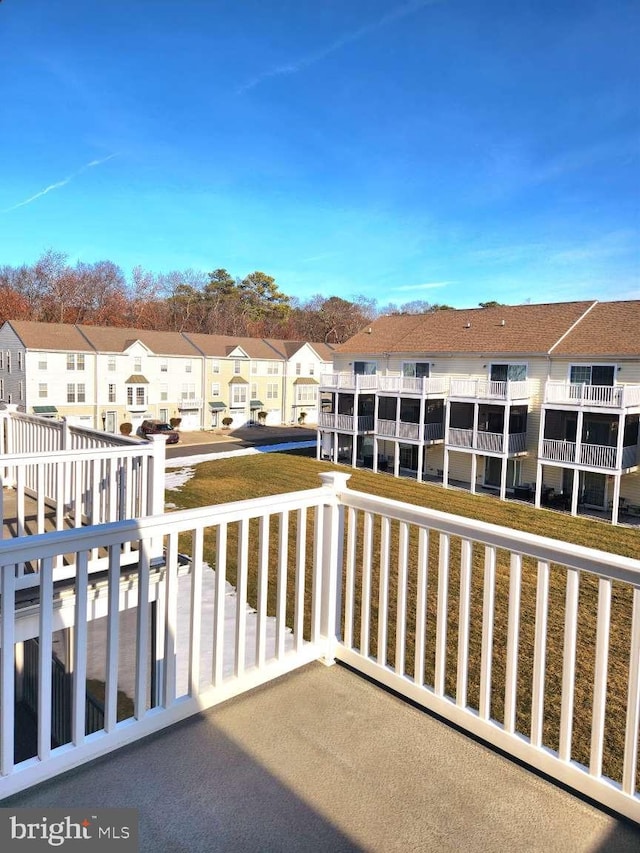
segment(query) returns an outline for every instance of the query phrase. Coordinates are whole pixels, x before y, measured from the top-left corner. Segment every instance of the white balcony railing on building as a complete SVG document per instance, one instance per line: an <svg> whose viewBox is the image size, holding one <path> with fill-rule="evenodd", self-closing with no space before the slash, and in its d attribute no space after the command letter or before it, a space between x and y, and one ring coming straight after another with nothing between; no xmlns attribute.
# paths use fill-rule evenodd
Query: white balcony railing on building
<svg viewBox="0 0 640 853"><path fill-rule="evenodd" d="M526 380L493 381L484 379L450 379L449 391L450 397L458 397L489 400L527 400L531 393L530 383Z"/></svg>
<svg viewBox="0 0 640 853"><path fill-rule="evenodd" d="M181 397L177 404L177 408L182 411L187 410L201 409L203 405L203 400L193 397Z"/></svg>
<svg viewBox="0 0 640 853"><path fill-rule="evenodd" d="M424 438L426 442L435 441L440 441L443 439L444 427L442 422L438 422L434 423L426 423L424 426Z"/></svg>
<svg viewBox="0 0 640 853"><path fill-rule="evenodd" d="M474 438L474 433L472 429L449 428L448 443L451 447L471 448L482 452L495 453L503 453L504 447L504 434L478 430ZM514 433L508 435L508 453L521 453L526 451L526 433Z"/></svg>
<svg viewBox="0 0 640 853"><path fill-rule="evenodd" d="M583 384L549 381L545 384L544 403L566 404L593 407L623 408L640 406L640 385L624 385L602 386Z"/></svg>
<svg viewBox="0 0 640 853"><path fill-rule="evenodd" d="M378 391L383 393L420 395L424 396L433 395L445 395L449 387L449 377L415 377L371 375L365 375L342 372L322 374L320 380L321 388L350 391Z"/></svg>
<svg viewBox="0 0 640 853"><path fill-rule="evenodd" d="M376 423L376 430L379 435L391 437L396 437L396 421L394 420L381 419L379 418Z"/></svg>
<svg viewBox="0 0 640 853"><path fill-rule="evenodd" d="M582 443L577 453L576 450L577 446L575 442L552 439L543 439L541 460L564 463L574 463L587 467L611 470L617 470L632 467L637 464L637 445L623 447L622 456L619 466L617 447L613 446Z"/></svg>
<svg viewBox="0 0 640 853"><path fill-rule="evenodd" d="M322 488L270 497L0 543L2 611L1 675L0 799L162 728L319 657L342 660L360 672L602 804L640 822L637 767L640 714L640 562L347 489L348 474L324 474ZM24 641L39 637L37 735L33 758L14 763L15 710L22 684L14 673ZM73 665L70 678L68 743L51 747L54 694L51 663L54 631L73 625ZM86 678L90 667L87 638L91 619L105 619L107 642L101 650L106 691L104 721L91 735L85 729ZM581 621L588 615L593 626L595 668L577 666ZM65 596L54 585L56 556L75 553L76 574ZM128 665L119 662L119 635L129 611L135 620ZM101 586L88 583L95 548L107 554L108 569ZM24 618L14 602L21 588L39 603L39 619ZM121 577L120 562L125 543L136 544L140 561ZM128 673L131 709L118 711L118 688ZM227 560L237 567L237 593L232 599L225 584ZM152 566L151 542L163 537L166 563ZM37 572L17 579L14 565L31 562ZM179 542L189 567L180 578ZM562 675L559 683L547 681L549 667ZM451 600L456 600L455 630L451 629ZM531 623L533 629L521 642L521 627ZM621 670L629 675L612 683L612 672ZM563 635L561 648L549 638ZM582 727L573 731L577 713Z"/></svg>

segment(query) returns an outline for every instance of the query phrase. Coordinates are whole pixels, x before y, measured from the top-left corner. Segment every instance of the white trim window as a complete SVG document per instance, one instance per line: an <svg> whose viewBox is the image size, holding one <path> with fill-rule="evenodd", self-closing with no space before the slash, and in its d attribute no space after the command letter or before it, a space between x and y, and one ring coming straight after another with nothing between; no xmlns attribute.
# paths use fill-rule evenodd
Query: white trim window
<svg viewBox="0 0 640 853"><path fill-rule="evenodd" d="M46 354L40 354L38 360L38 370L47 370L48 363ZM1 355L0 358L1 361Z"/></svg>
<svg viewBox="0 0 640 853"><path fill-rule="evenodd" d="M140 356L135 356L134 359L134 372L137 373L141 373L142 371L142 357Z"/></svg>
<svg viewBox="0 0 640 853"><path fill-rule="evenodd" d="M86 387L84 383L67 383L67 403L82 403L86 402Z"/></svg>
<svg viewBox="0 0 640 853"><path fill-rule="evenodd" d="M188 359L185 363L185 372L187 373L191 373L192 371L192 361Z"/></svg>
<svg viewBox="0 0 640 853"><path fill-rule="evenodd" d="M279 393L278 394L279 388L279 383L267 383L267 399L273 400L278 399Z"/></svg>
<svg viewBox="0 0 640 853"><path fill-rule="evenodd" d="M109 356L108 358L107 367L108 371L112 372L116 370L116 357L114 356Z"/></svg>
<svg viewBox="0 0 640 853"><path fill-rule="evenodd" d="M215 374L219 374L220 372L220 362L219 360L216 360L212 361L212 373Z"/></svg>
<svg viewBox="0 0 640 853"><path fill-rule="evenodd" d="M168 384L164 383L165 384L160 384L159 388L160 402L168 401Z"/></svg>
<svg viewBox="0 0 640 853"><path fill-rule="evenodd" d="M297 387L297 403L314 404L317 402L317 386L311 385L301 385Z"/></svg>
<svg viewBox="0 0 640 853"><path fill-rule="evenodd" d="M46 399L48 396L48 387L47 383L38 383L38 395L40 399Z"/></svg>
<svg viewBox="0 0 640 853"><path fill-rule="evenodd" d="M280 371L278 362L271 361L267 363L267 375L279 375Z"/></svg>
<svg viewBox="0 0 640 853"><path fill-rule="evenodd" d="M163 373L167 373L168 371L168 360L163 358L160 362L160 372Z"/></svg>
<svg viewBox="0 0 640 853"><path fill-rule="evenodd" d="M353 370L354 374L359 375L376 375L377 371L377 362L373 361L355 361L353 364Z"/></svg>
<svg viewBox="0 0 640 853"><path fill-rule="evenodd" d="M108 403L116 403L116 384L108 384Z"/></svg>
<svg viewBox="0 0 640 853"><path fill-rule="evenodd" d="M219 382L215 382L211 384L211 396L215 397L219 397L220 395L220 390L221 386Z"/></svg>
<svg viewBox="0 0 640 853"><path fill-rule="evenodd" d="M76 370L80 371L85 369L85 355L82 353L67 353L67 370L71 371Z"/></svg>
<svg viewBox="0 0 640 853"><path fill-rule="evenodd" d="M430 364L426 362L411 361L413 362L403 362L402 369L402 373L403 377L416 378L429 378L430 374Z"/></svg>
<svg viewBox="0 0 640 853"><path fill-rule="evenodd" d="M490 366L490 381L496 382L507 381L522 381L527 379L527 363L492 363Z"/></svg>
<svg viewBox="0 0 640 853"><path fill-rule="evenodd" d="M570 384L583 384L597 386L613 386L615 383L616 366L609 364L583 364L581 365L571 365L569 372L569 380Z"/></svg>
<svg viewBox="0 0 640 853"><path fill-rule="evenodd" d="M241 406L247 403L247 391L248 385L236 383L231 385L232 393L232 406Z"/></svg>

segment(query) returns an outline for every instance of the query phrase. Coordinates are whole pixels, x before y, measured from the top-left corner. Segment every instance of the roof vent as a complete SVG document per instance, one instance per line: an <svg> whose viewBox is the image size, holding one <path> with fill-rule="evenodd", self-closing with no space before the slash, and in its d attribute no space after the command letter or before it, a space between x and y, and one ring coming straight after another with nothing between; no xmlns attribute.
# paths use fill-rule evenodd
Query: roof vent
<svg viewBox="0 0 640 853"><path fill-rule="evenodd" d="M371 334L372 332L372 328L370 327L368 327L366 331L367 334Z"/></svg>
<svg viewBox="0 0 640 853"><path fill-rule="evenodd" d="M465 328L471 328L471 322L467 322L464 327Z"/></svg>
<svg viewBox="0 0 640 853"><path fill-rule="evenodd" d="M500 326L505 326L505 320L503 319L501 319L500 324Z"/></svg>

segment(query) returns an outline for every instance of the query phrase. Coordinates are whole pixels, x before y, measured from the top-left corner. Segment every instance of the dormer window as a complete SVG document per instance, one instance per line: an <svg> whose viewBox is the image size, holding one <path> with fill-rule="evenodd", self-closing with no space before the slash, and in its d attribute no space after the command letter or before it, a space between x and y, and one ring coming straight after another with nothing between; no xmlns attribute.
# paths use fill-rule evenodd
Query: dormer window
<svg viewBox="0 0 640 853"><path fill-rule="evenodd" d="M134 359L134 372L139 373L142 371L142 357L140 356L135 356Z"/></svg>

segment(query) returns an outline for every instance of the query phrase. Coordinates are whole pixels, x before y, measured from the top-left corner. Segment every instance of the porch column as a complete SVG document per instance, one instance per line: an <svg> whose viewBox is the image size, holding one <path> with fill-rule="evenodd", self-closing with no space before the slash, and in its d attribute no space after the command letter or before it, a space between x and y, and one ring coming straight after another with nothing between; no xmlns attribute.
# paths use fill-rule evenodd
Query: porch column
<svg viewBox="0 0 640 853"><path fill-rule="evenodd" d="M506 487L508 468L509 446L509 435L510 403L507 403L504 408L503 415L502 453L501 477L500 492L500 499L504 501L506 498Z"/></svg>
<svg viewBox="0 0 640 853"><path fill-rule="evenodd" d="M444 438L444 448L443 471L443 487L447 489L448 485L449 455L448 445L450 422L450 402L447 398L445 406Z"/></svg>
<svg viewBox="0 0 640 853"><path fill-rule="evenodd" d="M400 436L400 412L401 408L400 404L400 400L399 396L396 400L395 426L395 436L399 438Z"/></svg>
<svg viewBox="0 0 640 853"><path fill-rule="evenodd" d="M331 455L332 461L336 464L338 464L338 448L339 446L338 433L334 432L332 436L332 451Z"/></svg>
<svg viewBox="0 0 640 853"><path fill-rule="evenodd" d="M357 416L354 416L354 429L352 435L352 441L351 464L352 469L357 467Z"/></svg>
<svg viewBox="0 0 640 853"><path fill-rule="evenodd" d="M574 462L577 463L581 462L581 455L582 435L584 414L581 408L577 411L576 432L575 453ZM578 511L578 507L580 480L580 473L579 469L574 469L573 485L571 507L571 515L576 516Z"/></svg>
<svg viewBox="0 0 640 853"><path fill-rule="evenodd" d="M424 446L423 441L421 441L418 446L417 467L417 481L422 483L423 479L423 464L425 447Z"/></svg>
<svg viewBox="0 0 640 853"><path fill-rule="evenodd" d="M622 469L623 454L625 421L626 416L625 413L621 413L618 418L618 430L616 454L615 467L620 473Z"/></svg>
<svg viewBox="0 0 640 853"><path fill-rule="evenodd" d="M317 432L316 445L316 461L320 461L321 457L321 453L322 441L323 434L318 428Z"/></svg>
<svg viewBox="0 0 640 853"><path fill-rule="evenodd" d="M352 475L333 472L319 474L323 486L331 495L322 508L323 515L321 557L320 621L319 632L325 643L324 654L320 661L328 666L335 664L335 652L340 621L342 580L341 575L343 560L344 522L344 506L340 506L340 494L348 489L347 483Z"/></svg>
<svg viewBox="0 0 640 853"><path fill-rule="evenodd" d="M501 471L500 494L500 500L506 500L506 486L508 466L508 460L507 456L503 455L501 459Z"/></svg>
<svg viewBox="0 0 640 853"><path fill-rule="evenodd" d="M473 405L473 415L472 438L472 448L475 449L478 447L478 431L479 409L479 405L476 401Z"/></svg>
<svg viewBox="0 0 640 853"><path fill-rule="evenodd" d="M539 461L537 463L537 468L535 488L535 497L534 506L539 509L541 505L542 480L543 478L543 464Z"/></svg>
<svg viewBox="0 0 640 853"><path fill-rule="evenodd" d="M477 456L474 452L471 455L471 482L470 486L471 494L476 494L477 465Z"/></svg>
<svg viewBox="0 0 640 853"><path fill-rule="evenodd" d="M373 472L376 473L378 472L378 451L379 443L377 435L374 434L373 443ZM377 397L376 399L376 410L377 408ZM377 420L377 413L376 415L376 422Z"/></svg>
<svg viewBox="0 0 640 853"><path fill-rule="evenodd" d="M618 523L621 476L620 472L613 475L613 497L611 519L612 525L617 525Z"/></svg>
<svg viewBox="0 0 640 853"><path fill-rule="evenodd" d="M394 442L394 477L399 477L400 458L399 449L399 443L396 439Z"/></svg>

